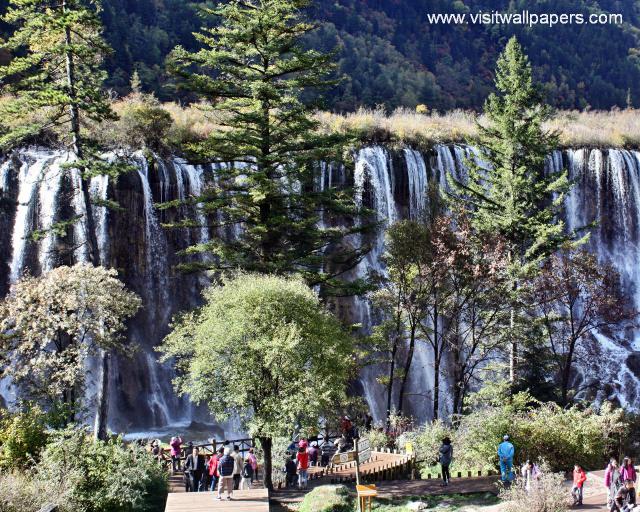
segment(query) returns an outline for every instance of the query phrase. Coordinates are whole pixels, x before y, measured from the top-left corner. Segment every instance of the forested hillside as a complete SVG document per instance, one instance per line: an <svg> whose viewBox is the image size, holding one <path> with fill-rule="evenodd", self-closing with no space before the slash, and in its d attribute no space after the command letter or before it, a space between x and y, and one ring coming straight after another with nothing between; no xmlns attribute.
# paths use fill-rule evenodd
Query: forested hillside
<svg viewBox="0 0 640 512"><path fill-rule="evenodd" d="M308 39L308 44L325 49L336 47L340 49L339 71L346 79L329 94L327 106L333 110L350 111L360 106L413 107L421 102L434 109L475 108L481 106L490 88L497 53L511 34L517 34L534 64L536 78L544 84L548 101L561 108L609 108L613 106L640 105L640 36L638 32L640 8L635 0L564 0L558 8L543 0L476 0L316 0L310 11L310 18L320 21L320 28ZM107 38L115 51L108 63L110 76L108 85L120 93L127 92L132 71L137 69L147 90L152 90L162 99L174 98L176 93L164 70L164 61L168 52L178 43L190 48L196 43L192 35L202 21L198 14L198 4L207 3L202 0L110 0L102 3ZM525 28L519 26L475 25L444 26L428 25L426 13L500 10L567 13L610 12L622 13L625 25L583 25ZM0 0L3 8L7 0Z"/></svg>

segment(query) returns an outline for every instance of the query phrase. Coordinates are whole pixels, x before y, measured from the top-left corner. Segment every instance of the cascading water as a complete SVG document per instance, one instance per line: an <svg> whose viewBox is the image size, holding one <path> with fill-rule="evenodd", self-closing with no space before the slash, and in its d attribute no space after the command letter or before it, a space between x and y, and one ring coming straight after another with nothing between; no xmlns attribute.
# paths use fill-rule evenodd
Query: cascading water
<svg viewBox="0 0 640 512"><path fill-rule="evenodd" d="M179 274L174 265L180 261L175 253L194 243L206 243L215 232L208 227L207 216L196 204L187 204L175 214L157 210L155 203L198 196L214 178L218 165L193 165L179 158L164 159L155 155L153 168L140 152L131 159L137 170L114 181L105 176L91 178L90 194L103 202L92 207L102 263L119 269L126 284L144 298L144 309L131 324L130 340L140 348L132 358L116 357L111 370L111 427L118 430L140 430L207 419L206 414L174 395L171 385L172 370L158 363L153 349L167 332L171 314L197 306L205 279ZM565 167L576 185L567 198L565 219L568 229L574 230L599 220L587 246L603 261L611 262L622 276L623 283L640 309L640 152L624 150L574 149L550 154L549 167L558 170ZM45 230L57 221L64 202L59 196L65 190L65 181L51 176L67 173L67 186L73 193L69 206L80 216L86 215L79 186L80 175L60 169L68 157L63 153L41 149L30 149L19 152L0 164L0 226L9 225L8 233L0 233L5 247L0 252L7 275L0 275L0 292L26 271L36 274L57 264L55 235L49 234L36 242L29 236L37 230ZM427 152L412 150L391 151L379 146L367 147L357 152L353 179L356 202L372 208L384 226L403 218L419 218L427 203L426 185L432 178L446 188L448 174L463 180L467 160L478 155L469 147L440 145ZM604 376L594 372L598 369L584 368L582 380L602 380L601 397L617 397L623 403L633 406L639 389L640 361L640 338L635 331L622 341L611 338L610 333L597 333L597 339L605 360L616 361ZM409 379L408 410L421 421L431 417L430 400L433 375L432 358L427 344L419 341ZM376 419L384 417L386 402L384 387L377 381L382 367L369 367L362 372L362 389ZM383 274L384 229L367 241L373 249L348 276L367 279L370 274ZM361 323L367 332L379 319L365 298L352 299L348 320ZM344 170L320 165L318 188L351 185ZM83 222L74 232L75 261L86 261L86 233ZM160 225L187 216L194 218L199 227L167 230ZM446 397L447 368L443 368L443 412L451 408ZM0 394L10 401L12 392L6 383L0 383ZM229 236L238 236L242 227L235 224L227 230ZM102 206L107 200L119 203L123 211ZM353 244L363 244L366 239L354 236Z"/></svg>

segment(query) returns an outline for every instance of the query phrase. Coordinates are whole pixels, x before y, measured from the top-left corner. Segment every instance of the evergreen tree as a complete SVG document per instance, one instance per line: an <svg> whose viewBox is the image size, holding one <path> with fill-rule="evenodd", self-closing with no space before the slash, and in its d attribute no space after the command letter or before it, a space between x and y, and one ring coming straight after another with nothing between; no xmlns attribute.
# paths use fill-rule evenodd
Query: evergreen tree
<svg viewBox="0 0 640 512"><path fill-rule="evenodd" d="M175 49L170 60L171 67L184 81L184 86L210 102L215 119L221 126L203 143L191 146L200 157L209 161L235 163L220 166L216 183L195 200L207 211L218 211L221 228L237 227L235 237L217 237L209 243L190 248L190 252L205 251L214 253L217 268L239 268L264 273L299 272L310 284L345 285L333 277L356 263L363 250L339 250L337 246L344 236L363 228L328 227L335 215L352 216L358 213L350 194L333 188L321 191L313 184L319 172L318 161L333 162L341 159L344 136L321 134L313 110L299 99L303 92L329 86L334 82L325 77L332 69L332 55L304 49L300 38L315 27L301 19L301 11L307 4L307 0L232 0L203 10L206 15L219 21L214 28L204 28L196 37L203 47L198 52L190 52L180 47Z"/></svg>
<svg viewBox="0 0 640 512"><path fill-rule="evenodd" d="M546 131L543 123L551 117L551 110L543 102L533 81L531 65L516 39L512 37L498 61L495 82L497 93L490 95L484 109L488 121L487 125L479 125L479 135L476 144L480 151L479 162L470 161L468 181L454 183L458 196L472 212L473 227L479 232L498 236L505 241L510 264L515 304L519 280L528 273L534 271L541 261L571 239L559 214L566 194L571 186L566 173L547 173L545 164L548 156L558 145L558 133ZM511 312L510 333L510 379L513 384L516 379L517 353L518 341L517 322L518 306L514 305Z"/></svg>
<svg viewBox="0 0 640 512"><path fill-rule="evenodd" d="M0 104L0 148L5 151L32 139L41 140L47 133L53 133L58 141L71 154L66 170L80 172L81 191L85 205L86 215L81 221L85 229L90 261L95 267L101 264L91 205L89 182L91 176L107 172L116 173L119 167L108 164L98 157L96 147L82 130L82 123L88 121L98 122L115 117L102 87L106 75L100 66L109 49L103 39L99 14L101 7L99 0L11 0L2 20L14 28L13 33L2 46L12 54L8 65L0 67L0 91L8 96ZM106 437L108 352L101 355L103 376L96 420L96 435ZM71 223L66 221L64 227L69 228Z"/></svg>

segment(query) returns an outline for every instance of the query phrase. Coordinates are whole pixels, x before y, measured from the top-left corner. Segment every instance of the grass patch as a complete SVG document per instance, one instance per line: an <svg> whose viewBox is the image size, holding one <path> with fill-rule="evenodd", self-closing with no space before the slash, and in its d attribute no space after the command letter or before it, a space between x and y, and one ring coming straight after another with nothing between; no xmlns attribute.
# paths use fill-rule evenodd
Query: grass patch
<svg viewBox="0 0 640 512"><path fill-rule="evenodd" d="M481 510L485 507L493 506L499 502L499 498L491 493L476 494L437 496L432 496L414 497L401 500L377 500L374 504L373 509L377 512L411 512L417 509L416 505L420 503L424 504L426 510L436 509L442 512L454 512L464 510Z"/></svg>
<svg viewBox="0 0 640 512"><path fill-rule="evenodd" d="M326 485L317 487L307 494L298 509L298 512L353 512L354 508L353 501L346 487L341 485Z"/></svg>
<svg viewBox="0 0 640 512"><path fill-rule="evenodd" d="M486 118L473 112L457 110L446 113L433 113L423 114L401 108L388 115L384 111L362 109L354 113L341 115L323 112L317 115L325 132L353 133L362 141L409 145L419 148L427 148L439 143L463 143L477 136L477 123L486 124ZM547 129L559 131L561 147L640 147L640 110L629 109L606 111L561 111L545 125Z"/></svg>
<svg viewBox="0 0 640 512"><path fill-rule="evenodd" d="M418 503L425 508L421 510L429 510L436 509L442 512L451 512L476 510L481 511L486 507L490 507L500 502L498 497L491 493L477 493L473 494L459 494L430 496L408 496L401 499L374 499L372 510L378 512L410 512L418 509ZM277 510L287 510L299 512L358 512L356 501L353 494L350 495L346 487L342 486L327 485L316 488L307 495L301 504L286 509L284 508Z"/></svg>
<svg viewBox="0 0 640 512"><path fill-rule="evenodd" d="M120 119L97 124L87 121L83 122L84 129L102 145L114 149L139 149L142 144L159 143L169 151L187 153L189 144L204 140L210 133L225 129L221 114L212 111L205 102L183 106L176 103L159 103L151 96L134 93L127 97L115 99L111 106ZM377 143L392 146L410 146L420 149L427 149L438 143L467 143L477 135L477 123L486 124L486 117L471 111L456 110L444 113L399 109L389 114L382 109L360 109L354 113L340 114L321 112L315 114L323 133L347 133L354 136L357 144ZM561 111L545 126L560 133L561 147L617 147L640 148L640 110L632 109L622 110L617 109L609 111ZM37 112L28 112L23 116L4 121L7 126L13 128L19 125L44 122L50 114L44 109ZM55 126L37 136L38 142L53 146L59 135ZM0 96L0 104L8 98Z"/></svg>

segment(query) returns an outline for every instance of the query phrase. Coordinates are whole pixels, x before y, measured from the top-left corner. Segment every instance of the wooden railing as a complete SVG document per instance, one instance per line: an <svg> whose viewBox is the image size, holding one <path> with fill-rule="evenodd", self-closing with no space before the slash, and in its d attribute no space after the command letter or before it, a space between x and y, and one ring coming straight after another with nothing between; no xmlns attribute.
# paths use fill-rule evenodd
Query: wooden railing
<svg viewBox="0 0 640 512"><path fill-rule="evenodd" d="M181 447L180 461L183 462L190 453L193 448L198 448L201 454L206 456L216 453L217 449L226 445L233 449L233 446L239 446L239 451L245 458L245 455L250 449L254 447L254 439L249 438L219 441L215 440L213 442L205 443L194 443L191 447L184 443ZM160 457L164 466L172 464L171 453L171 448L161 448Z"/></svg>
<svg viewBox="0 0 640 512"><path fill-rule="evenodd" d="M403 454L397 450L393 450L386 448L377 448L371 452L374 460L362 463L360 474L361 482L366 483L372 483L385 480L412 479L416 478L416 460L414 454ZM332 483L352 483L356 482L355 471L356 465L354 461L347 464L322 466L314 466L309 469L308 478L312 480L325 477ZM376 465L376 457L382 454L392 454L402 456L392 461ZM283 474L274 478L274 486L280 489L285 486L286 478ZM372 463L375 467L366 467Z"/></svg>

